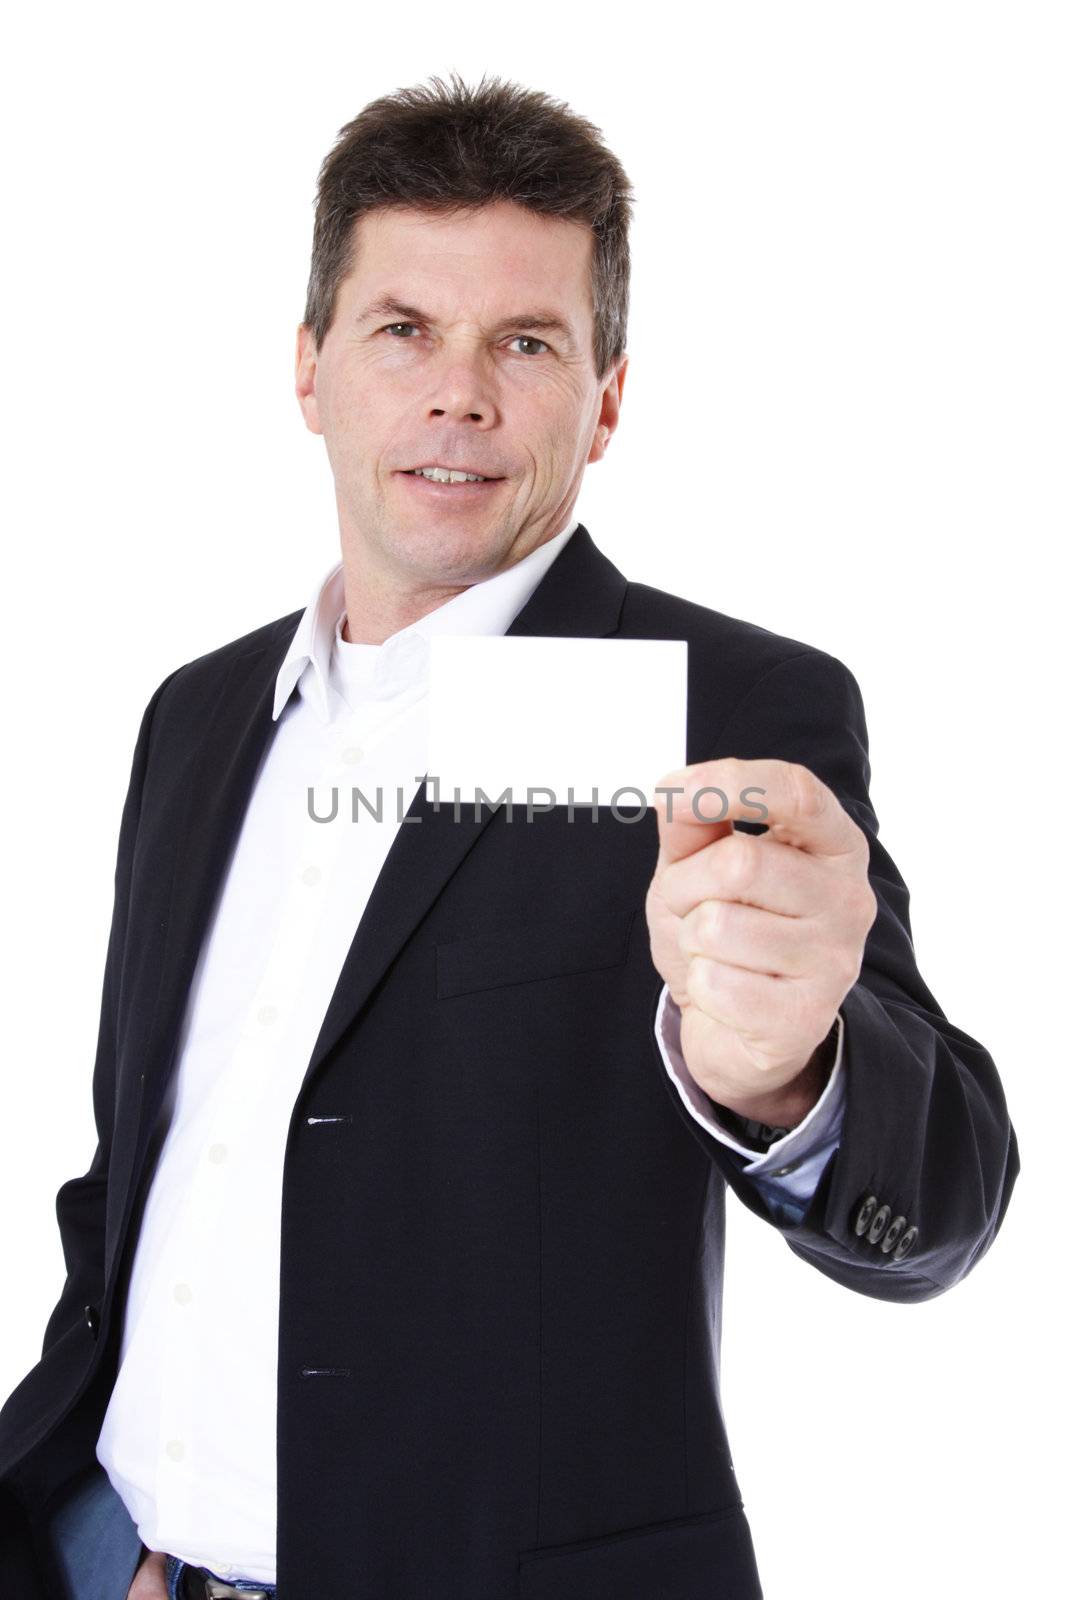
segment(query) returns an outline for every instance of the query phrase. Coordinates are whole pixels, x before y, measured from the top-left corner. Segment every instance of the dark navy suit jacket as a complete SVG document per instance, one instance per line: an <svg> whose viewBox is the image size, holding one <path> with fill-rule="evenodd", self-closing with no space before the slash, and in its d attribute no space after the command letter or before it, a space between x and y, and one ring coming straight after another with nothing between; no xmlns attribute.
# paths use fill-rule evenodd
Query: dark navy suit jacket
<svg viewBox="0 0 1067 1600"><path fill-rule="evenodd" d="M771 756L805 764L825 781L868 836L878 908L859 980L844 999L846 1108L841 1140L802 1219L773 1213L734 1155L686 1112L662 1064L652 1025L662 980L651 962L643 902L657 856L656 815L553 811L508 824L502 811L435 809L423 787L384 865L331 1000L292 1113L284 1166L278 1392L278 1578L280 1599L589 1600L755 1600L760 1581L720 1408L718 1365L726 1188L778 1230L792 1252L843 1286L890 1301L924 1301L959 1282L993 1243L1019 1169L1018 1145L989 1052L945 1017L914 962L905 885L875 831L862 698L852 674L832 655L623 577L580 525L508 631L512 634L687 639L689 648L688 760ZM121 828L93 1090L99 1144L87 1173L63 1185L56 1202L68 1275L47 1327L42 1358L0 1412L0 1539L7 1593L37 1600L50 1591L48 1516L93 1469L95 1444L115 1374L128 1269L155 1154L152 1137L203 932L267 740L275 675L300 617L296 611L177 669L154 693L140 728ZM888 1219L914 1230L909 1251L884 1247Z"/></svg>

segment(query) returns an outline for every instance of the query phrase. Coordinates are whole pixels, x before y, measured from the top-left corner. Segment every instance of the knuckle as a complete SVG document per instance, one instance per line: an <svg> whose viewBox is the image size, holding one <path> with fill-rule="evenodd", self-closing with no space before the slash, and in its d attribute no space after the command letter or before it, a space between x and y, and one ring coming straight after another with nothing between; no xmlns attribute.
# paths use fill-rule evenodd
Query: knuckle
<svg viewBox="0 0 1067 1600"><path fill-rule="evenodd" d="M835 984L835 992L839 995L847 992L855 983L859 977L862 965L862 954L850 949L840 952L834 964Z"/></svg>
<svg viewBox="0 0 1067 1600"><path fill-rule="evenodd" d="M692 938L697 950L704 950L715 942L715 906L706 901L702 901L688 918L689 926L689 938Z"/></svg>
<svg viewBox="0 0 1067 1600"><path fill-rule="evenodd" d="M742 758L732 756L722 758L715 763L715 780L732 798L743 784L749 763Z"/></svg>
<svg viewBox="0 0 1067 1600"><path fill-rule="evenodd" d="M807 767L795 763L789 765L789 776L795 813L803 822L816 820L825 812L831 793L818 777Z"/></svg>
<svg viewBox="0 0 1067 1600"><path fill-rule="evenodd" d="M757 880L760 857L758 839L752 836L735 832L726 839L719 841L716 848L725 847L722 859L724 886L728 893L737 896L753 888Z"/></svg>
<svg viewBox="0 0 1067 1600"><path fill-rule="evenodd" d="M717 946L720 936L720 926L719 903L714 901L702 901L682 919L680 931L680 943L685 953L696 956L709 952Z"/></svg>
<svg viewBox="0 0 1067 1600"><path fill-rule="evenodd" d="M646 909L655 913L664 906L672 914L679 915L684 912L687 860L665 864L658 869L650 885L646 899Z"/></svg>
<svg viewBox="0 0 1067 1600"><path fill-rule="evenodd" d="M689 997L699 1003L702 999L706 1003L715 998L714 981L714 972L710 961L695 956L691 962L686 981Z"/></svg>
<svg viewBox="0 0 1067 1600"><path fill-rule="evenodd" d="M718 900L712 900L704 903L701 908L701 929L706 942L713 945L721 945L728 932L731 921L731 909L728 903Z"/></svg>
<svg viewBox="0 0 1067 1600"><path fill-rule="evenodd" d="M865 915L866 929L868 933L877 920L879 913L879 903L873 888L867 883L866 888Z"/></svg>
<svg viewBox="0 0 1067 1600"><path fill-rule="evenodd" d="M849 921L860 923L866 919L870 902L873 896L868 884L863 878L848 878L840 889L839 903Z"/></svg>
<svg viewBox="0 0 1067 1600"><path fill-rule="evenodd" d="M848 891L845 902L849 918L862 930L865 938L878 915L879 903L870 882L865 878L856 881Z"/></svg>

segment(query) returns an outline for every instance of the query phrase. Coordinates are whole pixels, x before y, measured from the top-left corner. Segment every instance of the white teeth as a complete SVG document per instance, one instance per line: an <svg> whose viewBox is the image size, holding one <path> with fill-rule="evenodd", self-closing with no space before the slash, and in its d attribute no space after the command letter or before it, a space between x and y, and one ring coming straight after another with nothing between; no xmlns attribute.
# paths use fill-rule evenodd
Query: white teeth
<svg viewBox="0 0 1067 1600"><path fill-rule="evenodd" d="M470 481L478 482L486 481L484 477L474 474L434 467L430 468L414 469L415 474L438 482L451 483Z"/></svg>

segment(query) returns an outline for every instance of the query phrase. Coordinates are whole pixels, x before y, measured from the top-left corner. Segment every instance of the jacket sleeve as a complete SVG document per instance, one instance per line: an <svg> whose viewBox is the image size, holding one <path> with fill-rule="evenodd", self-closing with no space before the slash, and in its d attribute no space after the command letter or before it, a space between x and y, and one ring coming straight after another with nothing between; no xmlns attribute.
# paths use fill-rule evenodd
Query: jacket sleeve
<svg viewBox="0 0 1067 1600"><path fill-rule="evenodd" d="M947 1019L917 968L910 925L908 888L880 840L869 792L868 738L860 689L849 669L828 653L809 649L769 670L744 696L706 757L778 758L805 765L824 781L869 839L869 877L879 911L867 939L860 976L843 1001L845 1095L841 1136L801 1217L785 1220L744 1172L745 1160L686 1116L688 1125L746 1207L781 1230L792 1251L840 1284L876 1298L899 1301L928 1300L962 1279L982 1257L999 1231L1020 1166L1018 1144L996 1067L987 1049ZM743 831L764 832L762 825L739 823Z"/></svg>
<svg viewBox="0 0 1067 1600"><path fill-rule="evenodd" d="M681 1101L701 1127L743 1159L743 1171L768 1202L776 1221L801 1220L828 1160L839 1143L844 1107L844 1081L842 1072L843 1022L838 1013L836 1054L829 1077L819 1099L797 1126L774 1141L764 1153L735 1138L721 1122L721 1109L694 1080L688 1068L680 1040L681 1013L666 984L662 987L655 1023L656 1038L665 1070L676 1086Z"/></svg>
<svg viewBox="0 0 1067 1600"><path fill-rule="evenodd" d="M143 714L133 756L131 772L119 830L112 920L105 961L97 1045L92 1087L97 1146L87 1173L63 1183L56 1197L56 1211L66 1270L66 1282L45 1329L41 1357L73 1324L82 1320L86 1304L99 1305L103 1296L106 1202L115 1094L115 1050L118 991L126 938L132 865L153 719L160 696L176 673L171 673L157 688Z"/></svg>

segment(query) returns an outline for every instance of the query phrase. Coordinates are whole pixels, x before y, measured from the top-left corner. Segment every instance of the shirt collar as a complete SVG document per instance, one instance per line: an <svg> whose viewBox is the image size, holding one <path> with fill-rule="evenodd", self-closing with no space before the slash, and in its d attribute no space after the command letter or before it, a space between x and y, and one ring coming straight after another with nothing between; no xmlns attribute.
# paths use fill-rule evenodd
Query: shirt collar
<svg viewBox="0 0 1067 1600"><path fill-rule="evenodd" d="M380 645L350 645L340 637L345 613L343 561L333 564L323 576L302 616L276 678L272 718L277 720L298 682L324 724L330 720L330 664L337 653L375 654L374 681L379 694L402 686L426 670L427 652L425 641L431 634L504 635L579 524L576 516L562 531L510 567L466 589L391 636Z"/></svg>

